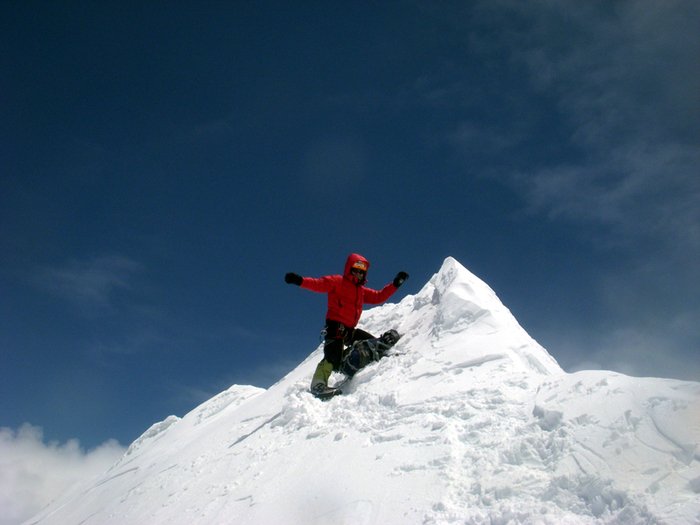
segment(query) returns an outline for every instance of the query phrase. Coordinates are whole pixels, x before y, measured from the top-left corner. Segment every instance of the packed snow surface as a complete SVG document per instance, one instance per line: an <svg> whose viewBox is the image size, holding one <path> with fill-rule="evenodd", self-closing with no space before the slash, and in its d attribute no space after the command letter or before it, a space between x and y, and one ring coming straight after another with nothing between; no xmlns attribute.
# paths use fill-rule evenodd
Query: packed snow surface
<svg viewBox="0 0 700 525"><path fill-rule="evenodd" d="M235 385L180 418L171 416L149 428L108 472L64 495L27 523L47 525L236 524L553 524L700 524L700 383L651 378L634 378L604 370L566 374L549 354L524 331L493 291L451 257L417 295L364 312L360 326L378 335L392 327L404 334L390 356L358 373L342 395L324 403L312 397L307 390L312 371L323 353L320 348L270 389Z"/></svg>

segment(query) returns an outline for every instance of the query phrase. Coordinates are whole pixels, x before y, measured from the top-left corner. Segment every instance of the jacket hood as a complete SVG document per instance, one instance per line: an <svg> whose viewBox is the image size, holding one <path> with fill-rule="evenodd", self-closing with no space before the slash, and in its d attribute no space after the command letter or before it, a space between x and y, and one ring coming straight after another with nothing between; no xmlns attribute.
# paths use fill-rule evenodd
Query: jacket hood
<svg viewBox="0 0 700 525"><path fill-rule="evenodd" d="M370 265L369 261L363 256L359 254L353 253L348 256L345 265L344 276L347 277L352 278L351 269L354 264L359 261L364 262L368 270Z"/></svg>

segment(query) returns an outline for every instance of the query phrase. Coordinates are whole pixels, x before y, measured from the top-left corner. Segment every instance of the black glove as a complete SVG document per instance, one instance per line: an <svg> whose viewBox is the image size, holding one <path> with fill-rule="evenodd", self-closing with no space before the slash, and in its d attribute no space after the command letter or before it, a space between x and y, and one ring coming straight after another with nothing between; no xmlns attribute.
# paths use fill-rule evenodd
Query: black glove
<svg viewBox="0 0 700 525"><path fill-rule="evenodd" d="M286 273L285 276L285 282L289 284L294 284L298 286L302 284L303 277L295 273Z"/></svg>
<svg viewBox="0 0 700 525"><path fill-rule="evenodd" d="M396 276L393 281L393 285L397 288L400 287L409 276L406 272L400 271Z"/></svg>

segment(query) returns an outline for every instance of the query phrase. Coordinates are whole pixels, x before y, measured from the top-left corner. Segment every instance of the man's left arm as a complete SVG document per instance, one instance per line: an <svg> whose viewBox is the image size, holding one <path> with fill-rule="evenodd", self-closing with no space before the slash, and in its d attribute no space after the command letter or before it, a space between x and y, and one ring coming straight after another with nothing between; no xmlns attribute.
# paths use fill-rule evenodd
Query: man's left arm
<svg viewBox="0 0 700 525"><path fill-rule="evenodd" d="M378 304L387 300L405 281L409 277L406 272L401 271L396 276L392 282L388 284L380 290L376 290L368 288L365 288L364 298L364 302L370 304Z"/></svg>

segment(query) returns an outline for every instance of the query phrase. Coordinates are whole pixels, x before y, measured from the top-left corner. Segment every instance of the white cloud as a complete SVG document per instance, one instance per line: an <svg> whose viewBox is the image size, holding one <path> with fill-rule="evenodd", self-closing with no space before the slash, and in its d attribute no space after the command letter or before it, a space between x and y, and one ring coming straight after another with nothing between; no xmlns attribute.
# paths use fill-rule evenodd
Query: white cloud
<svg viewBox="0 0 700 525"><path fill-rule="evenodd" d="M453 79L442 83L459 100L453 104L460 119L443 137L470 165L481 162L481 174L508 185L520 195L530 212L574 225L572 235L588 235L600 253L608 253L611 264L598 270L596 294L605 320L596 325L596 339L568 352L570 364L584 359L639 375L662 374L690 379L699 369L688 364L697 354L697 319L700 276L700 177L696 176L700 162L700 31L700 3L694 0L589 3L545 0L524 4L515 0L490 0L476 4L470 20L455 18L465 29L467 50L480 56L484 64L499 64L502 82L494 98L480 97L493 102L487 119L479 111L478 96L469 86L469 76L453 70ZM565 345L571 334L549 334ZM440 92L439 86L430 85L430 92ZM557 354L557 344L548 347Z"/></svg>
<svg viewBox="0 0 700 525"><path fill-rule="evenodd" d="M25 423L16 431L5 427L0 428L0 519L0 525L13 525L31 517L49 503L77 483L103 473L123 455L125 449L114 440L108 441L96 448L85 452L77 440L70 440L63 444L53 442L44 444L42 428Z"/></svg>
<svg viewBox="0 0 700 525"><path fill-rule="evenodd" d="M96 257L85 260L74 260L59 266L42 268L36 280L39 286L66 299L82 307L92 308L96 307L103 308L110 305L116 292L131 289L131 282L135 274L143 268L139 263L127 257L117 255Z"/></svg>
<svg viewBox="0 0 700 525"><path fill-rule="evenodd" d="M596 223L608 227L609 239L619 242L623 240L652 239L670 247L682 245L693 250L700 250L700 208L696 205L700 200L700 180L694 172L700 163L700 152L677 145L661 144L652 150L648 148L622 147L610 152L606 158L579 164L567 164L510 174L507 180L519 189L533 211L548 213L551 217Z"/></svg>
<svg viewBox="0 0 700 525"><path fill-rule="evenodd" d="M522 106L536 94L550 100L548 110L556 112L562 134L558 140L566 147L578 153L576 160L555 161L499 176L516 188L535 210L570 219L592 221L607 226L616 236L639 235L689 243L695 250L700 247L698 200L700 196L700 180L696 174L700 159L700 149L697 139L700 128L700 49L700 3L690 0L658 3L653 1L593 4L574 2L550 2L522 3L506 1L482 4L481 9L502 21L503 30L490 41L490 50L497 49L511 60L511 66L524 68L526 83L518 87L523 98L508 92ZM502 129L503 137L512 138L512 130Z"/></svg>
<svg viewBox="0 0 700 525"><path fill-rule="evenodd" d="M519 192L532 211L566 219L605 226L610 236L604 240L618 242L628 236L650 238L668 245L700 250L700 179L696 174L700 159L700 43L700 2L690 0L589 3L572 1L543 1L523 3L515 0L487 0L465 11L443 15L443 22L462 32L465 55L482 62L483 82L492 92L476 92L470 69L456 61L451 68L438 68L432 77L423 77L414 89L426 105L450 104L458 118L451 130L444 130L445 140L471 169L476 159L482 174L506 183ZM483 166L482 158L495 160L495 169ZM488 73L495 69L499 84L492 84ZM483 103L490 103L488 118L484 118Z"/></svg>
<svg viewBox="0 0 700 525"><path fill-rule="evenodd" d="M569 355L570 366L566 367L569 371L604 368L639 377L671 377L693 381L700 377L700 365L697 361L697 349L689 348L685 353L669 348L669 342L673 337L670 328L666 330L658 329L640 330L638 326L615 329L603 335L598 347L581 349ZM584 358L573 358L576 354Z"/></svg>

